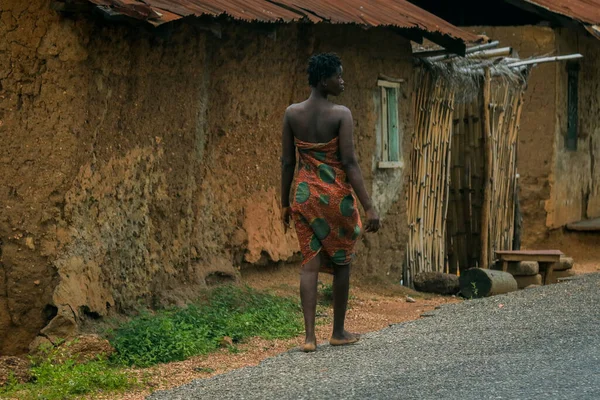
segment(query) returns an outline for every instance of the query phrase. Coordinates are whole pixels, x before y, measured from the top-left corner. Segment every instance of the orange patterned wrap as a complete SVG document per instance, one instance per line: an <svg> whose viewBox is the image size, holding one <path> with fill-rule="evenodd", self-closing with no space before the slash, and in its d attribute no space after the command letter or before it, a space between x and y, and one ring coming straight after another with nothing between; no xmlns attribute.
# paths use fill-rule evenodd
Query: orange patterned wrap
<svg viewBox="0 0 600 400"><path fill-rule="evenodd" d="M338 141L337 137L327 143L313 143L305 142L295 139L295 143L299 154L298 172L296 178L295 194L292 206L292 213L300 246L304 259L302 265L306 264L322 250L328 257L328 264L341 265L349 264L353 258L355 245L362 231L362 225L351 186L342 167ZM324 272L331 272L331 265L321 266Z"/></svg>

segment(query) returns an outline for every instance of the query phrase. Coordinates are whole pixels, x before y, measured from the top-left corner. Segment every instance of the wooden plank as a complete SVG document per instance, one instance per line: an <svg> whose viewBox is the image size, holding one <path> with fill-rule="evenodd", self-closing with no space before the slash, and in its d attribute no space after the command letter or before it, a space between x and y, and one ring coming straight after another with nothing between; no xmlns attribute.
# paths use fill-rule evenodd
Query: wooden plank
<svg viewBox="0 0 600 400"><path fill-rule="evenodd" d="M560 257L564 255L561 250L515 250L513 251L496 251L496 257L501 261L528 261L547 262L551 263L560 261Z"/></svg>
<svg viewBox="0 0 600 400"><path fill-rule="evenodd" d="M502 255L560 255L565 255L561 250L556 250L552 249L550 250L499 250L494 253Z"/></svg>
<svg viewBox="0 0 600 400"><path fill-rule="evenodd" d="M560 261L560 256L548 255L504 255L499 257L499 261L507 261L511 262L524 261L550 262L556 262Z"/></svg>
<svg viewBox="0 0 600 400"><path fill-rule="evenodd" d="M496 255L526 255L530 256L541 255L560 256L565 254L559 250L499 250L495 251Z"/></svg>
<svg viewBox="0 0 600 400"><path fill-rule="evenodd" d="M388 161L400 161L399 148L399 131L398 108L398 91L395 89L386 90L387 92L388 116L388 144L389 148L388 152L389 156Z"/></svg>
<svg viewBox="0 0 600 400"><path fill-rule="evenodd" d="M377 85L381 87L389 88L393 88L397 89L400 88L400 83L404 82L404 80L402 79L394 79L390 78L387 80L378 80Z"/></svg>

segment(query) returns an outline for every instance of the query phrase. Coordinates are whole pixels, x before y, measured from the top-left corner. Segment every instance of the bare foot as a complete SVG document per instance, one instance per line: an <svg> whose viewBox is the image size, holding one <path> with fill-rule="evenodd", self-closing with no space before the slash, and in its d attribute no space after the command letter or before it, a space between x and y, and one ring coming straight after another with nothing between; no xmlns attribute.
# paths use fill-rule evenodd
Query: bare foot
<svg viewBox="0 0 600 400"><path fill-rule="evenodd" d="M333 336L331 337L329 342L331 346L340 346L352 344L358 342L360 338L360 334L354 334L344 330L343 335L339 336Z"/></svg>
<svg viewBox="0 0 600 400"><path fill-rule="evenodd" d="M305 342L302 348L303 351L306 352L312 352L316 351L316 337L312 338L306 338Z"/></svg>

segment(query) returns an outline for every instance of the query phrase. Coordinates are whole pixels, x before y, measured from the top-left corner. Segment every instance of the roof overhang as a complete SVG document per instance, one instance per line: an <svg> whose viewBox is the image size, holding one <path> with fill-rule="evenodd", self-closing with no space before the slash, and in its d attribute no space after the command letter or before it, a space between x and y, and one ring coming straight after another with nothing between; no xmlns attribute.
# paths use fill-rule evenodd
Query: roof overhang
<svg viewBox="0 0 600 400"><path fill-rule="evenodd" d="M226 17L245 22L280 23L299 22L360 25L366 28L377 27L388 27L418 42L424 37L458 54L464 54L467 44L473 44L481 41L480 37L457 27L405 0L80 0L94 4L108 18L123 17L142 21L157 26L188 17Z"/></svg>
<svg viewBox="0 0 600 400"><path fill-rule="evenodd" d="M504 0L507 2L526 11L531 12L555 24L567 27L583 26L586 30L596 38L600 39L600 0Z"/></svg>

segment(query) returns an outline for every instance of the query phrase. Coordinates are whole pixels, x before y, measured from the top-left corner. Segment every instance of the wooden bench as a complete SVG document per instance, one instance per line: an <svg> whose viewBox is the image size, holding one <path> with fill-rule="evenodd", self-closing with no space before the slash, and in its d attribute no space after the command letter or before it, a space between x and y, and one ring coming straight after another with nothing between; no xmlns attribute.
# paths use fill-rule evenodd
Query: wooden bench
<svg viewBox="0 0 600 400"><path fill-rule="evenodd" d="M545 286L550 281L555 263L560 262L560 257L564 255L560 250L520 250L518 251L495 251L496 257L502 264L502 271L507 272L509 262L532 261L538 262L541 275L542 273L542 282Z"/></svg>

